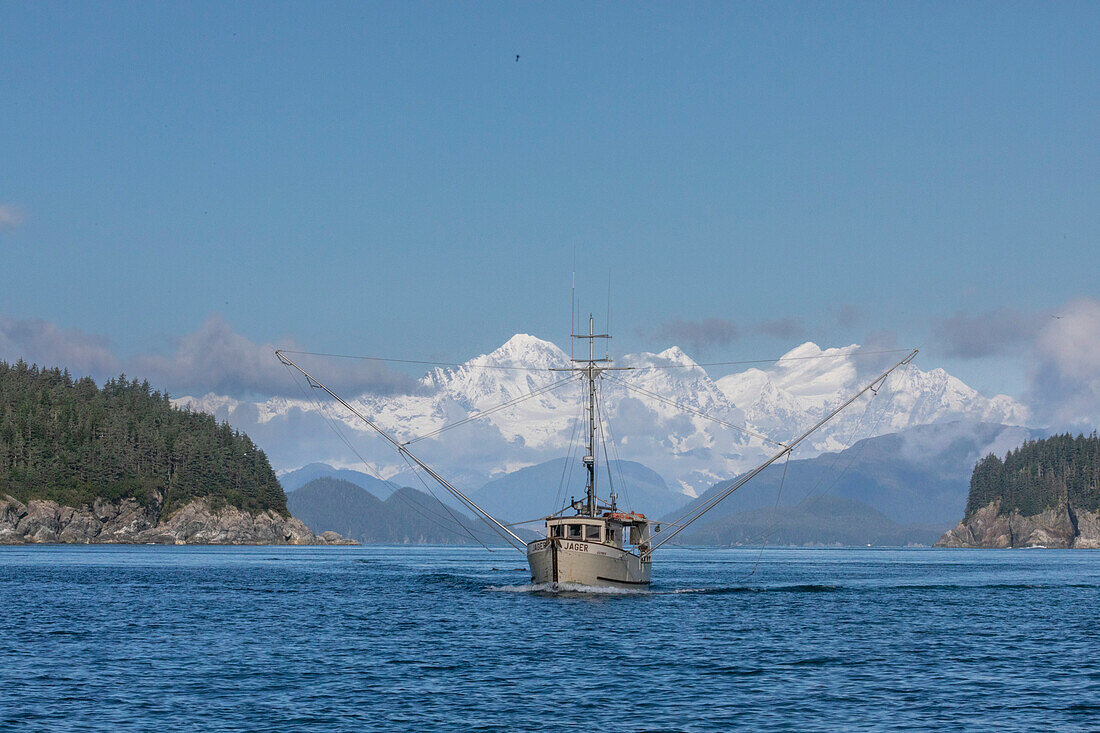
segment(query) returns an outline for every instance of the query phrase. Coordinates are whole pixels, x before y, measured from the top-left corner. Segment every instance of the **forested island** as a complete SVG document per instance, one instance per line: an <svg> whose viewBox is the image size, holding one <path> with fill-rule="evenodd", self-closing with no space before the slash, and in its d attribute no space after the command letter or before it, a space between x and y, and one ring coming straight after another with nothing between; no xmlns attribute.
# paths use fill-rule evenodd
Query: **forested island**
<svg viewBox="0 0 1100 733"><path fill-rule="evenodd" d="M74 379L67 370L28 365L21 360L14 364L0 361L0 543L45 542L126 542L233 544L314 544L340 540L335 534L318 537L288 513L284 493L263 451L246 436L210 415L172 407L167 394L153 390L147 381L128 380L125 375L107 381L101 389L91 377Z"/></svg>
<svg viewBox="0 0 1100 733"><path fill-rule="evenodd" d="M962 522L943 536L936 545L947 547L1019 547L1100 548L1100 439L1095 431L1090 436L1065 434L1027 442L1001 459L995 455L988 455L977 463L972 476L965 516Z"/></svg>

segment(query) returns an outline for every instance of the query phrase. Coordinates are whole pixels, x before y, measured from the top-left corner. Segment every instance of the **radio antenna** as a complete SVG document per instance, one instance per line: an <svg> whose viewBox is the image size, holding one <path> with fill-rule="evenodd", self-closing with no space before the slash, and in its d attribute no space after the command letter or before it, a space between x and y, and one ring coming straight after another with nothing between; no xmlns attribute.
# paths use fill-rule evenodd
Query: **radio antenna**
<svg viewBox="0 0 1100 733"><path fill-rule="evenodd" d="M606 333L611 334L611 273L609 269L608 278L607 301L607 311L606 316L607 324ZM610 340L605 341L606 348L605 357L610 358Z"/></svg>
<svg viewBox="0 0 1100 733"><path fill-rule="evenodd" d="M571 361L574 357L574 347L575 339L571 336L576 332L575 309L576 311L575 290L575 261L571 279L571 312L570 341L571 351L570 355Z"/></svg>

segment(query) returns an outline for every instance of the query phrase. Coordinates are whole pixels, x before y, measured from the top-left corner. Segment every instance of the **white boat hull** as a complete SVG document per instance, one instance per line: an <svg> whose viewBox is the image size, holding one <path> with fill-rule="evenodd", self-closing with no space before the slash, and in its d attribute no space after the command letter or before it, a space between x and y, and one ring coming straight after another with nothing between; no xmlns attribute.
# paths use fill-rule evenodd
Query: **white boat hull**
<svg viewBox="0 0 1100 733"><path fill-rule="evenodd" d="M633 588L644 587L650 583L651 563L628 551L600 543L553 538L536 541L527 545L527 555L533 583L565 583L589 586L608 586L620 588Z"/></svg>

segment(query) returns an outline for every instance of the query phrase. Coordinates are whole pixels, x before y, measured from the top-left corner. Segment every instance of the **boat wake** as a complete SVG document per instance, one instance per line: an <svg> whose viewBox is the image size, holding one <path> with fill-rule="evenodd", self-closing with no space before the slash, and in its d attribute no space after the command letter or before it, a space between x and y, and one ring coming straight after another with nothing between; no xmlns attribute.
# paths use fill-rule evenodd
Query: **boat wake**
<svg viewBox="0 0 1100 733"><path fill-rule="evenodd" d="M524 593L554 595L647 595L652 592L647 589L632 589L607 586L594 586L571 583L530 583L521 585L487 586L486 590L497 592Z"/></svg>
<svg viewBox="0 0 1100 733"><path fill-rule="evenodd" d="M811 593L833 592L840 589L836 586L816 584L800 584L796 585L766 586L743 586L709 587L675 589L667 592L673 594L690 594L717 595L747 593L774 592Z"/></svg>
<svg viewBox="0 0 1100 733"><path fill-rule="evenodd" d="M768 586L731 586L664 589L651 589L645 588L631 589L608 586L593 586L571 583L530 583L517 585L486 586L485 590L498 592L540 594L561 596L580 595L679 595L683 594L706 595L718 595L772 592L801 593L827 593L839 590L838 586L811 584Z"/></svg>

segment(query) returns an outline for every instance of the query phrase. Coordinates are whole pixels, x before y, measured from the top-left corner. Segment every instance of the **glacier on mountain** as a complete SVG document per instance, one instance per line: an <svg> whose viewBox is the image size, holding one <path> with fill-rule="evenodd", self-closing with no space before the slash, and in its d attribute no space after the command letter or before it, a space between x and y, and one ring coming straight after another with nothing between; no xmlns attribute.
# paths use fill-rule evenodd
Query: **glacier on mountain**
<svg viewBox="0 0 1100 733"><path fill-rule="evenodd" d="M715 379L680 348L623 356L614 365L631 369L606 373L599 383L606 439L599 458L636 461L653 469L689 496L749 468L777 449L765 439L784 442L801 433L902 355L862 351L858 345L823 349L810 341L791 350L778 361ZM569 367L571 357L550 341L519 333L496 350L455 367L434 369L422 377L414 394L354 396L349 402L401 441L415 441L411 449L445 475L487 478L579 452L584 385L564 372L549 369ZM369 471L384 477L407 476L408 466L387 444L338 404L307 393L300 399L277 397L252 403L212 394L174 399L176 405L212 413L250 434L267 452L277 470L287 470L315 461L362 470L364 458ZM845 448L860 439L898 431L911 426L962 420L1024 426L1028 418L1027 409L1006 395L987 398L943 370L922 371L913 363L896 370L874 397L865 396L801 446L795 457L804 458ZM433 437L416 438L556 383L562 383L538 395Z"/></svg>

